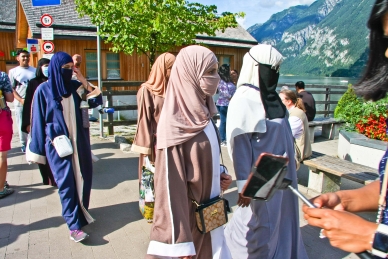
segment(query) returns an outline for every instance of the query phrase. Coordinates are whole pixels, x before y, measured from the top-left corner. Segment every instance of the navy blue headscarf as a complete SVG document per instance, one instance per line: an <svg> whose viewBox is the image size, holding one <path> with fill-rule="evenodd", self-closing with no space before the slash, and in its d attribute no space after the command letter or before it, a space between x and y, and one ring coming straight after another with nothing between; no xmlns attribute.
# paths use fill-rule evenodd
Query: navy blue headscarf
<svg viewBox="0 0 388 259"><path fill-rule="evenodd" d="M62 110L62 104L61 106L62 97L67 97L71 95L70 87L71 87L70 83L65 83L62 77L62 72L61 67L66 64L73 61L70 55L64 52L58 52L53 55L49 64L48 71L48 83L52 91L53 98L56 102L58 108Z"/></svg>

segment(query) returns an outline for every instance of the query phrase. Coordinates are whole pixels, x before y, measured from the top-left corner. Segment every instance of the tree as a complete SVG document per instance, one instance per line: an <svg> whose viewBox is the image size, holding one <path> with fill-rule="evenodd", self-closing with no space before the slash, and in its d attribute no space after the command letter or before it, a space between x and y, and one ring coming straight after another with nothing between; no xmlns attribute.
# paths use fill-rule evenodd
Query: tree
<svg viewBox="0 0 388 259"><path fill-rule="evenodd" d="M93 24L100 26L100 35L105 38L105 42L110 42L114 46L110 49L115 52L121 51L127 54L138 52L146 54L153 65L156 53L167 51L175 46L179 46L193 44L197 34L206 34L210 36L215 36L215 31L218 30L224 31L227 27L237 27L236 17L244 17L244 13L227 13L217 14L217 7L214 5L207 6L197 3L192 3L182 0L116 0L112 1L100 0L75 0L77 11L82 16L86 15L90 17Z"/></svg>

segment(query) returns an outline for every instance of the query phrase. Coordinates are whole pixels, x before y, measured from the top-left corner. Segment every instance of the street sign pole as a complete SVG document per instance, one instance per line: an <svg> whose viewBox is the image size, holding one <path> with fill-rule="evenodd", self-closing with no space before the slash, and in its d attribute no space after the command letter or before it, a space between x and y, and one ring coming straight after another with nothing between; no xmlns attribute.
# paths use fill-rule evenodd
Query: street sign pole
<svg viewBox="0 0 388 259"><path fill-rule="evenodd" d="M101 38L99 34L99 26L97 26L97 56L98 80L98 87L100 88L101 92L103 91L102 87L101 70ZM103 123L103 116L100 112L99 114L100 130L100 137L104 138L103 130L104 132Z"/></svg>

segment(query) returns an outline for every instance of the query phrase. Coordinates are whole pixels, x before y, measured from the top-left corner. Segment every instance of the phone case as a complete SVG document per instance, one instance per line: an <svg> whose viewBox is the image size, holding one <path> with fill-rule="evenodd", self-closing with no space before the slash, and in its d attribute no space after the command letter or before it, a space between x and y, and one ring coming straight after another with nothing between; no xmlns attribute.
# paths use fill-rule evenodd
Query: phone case
<svg viewBox="0 0 388 259"><path fill-rule="evenodd" d="M279 189L287 172L286 167L288 163L289 159L285 157L278 155L274 155L270 153L262 153L258 158L254 166L252 167L251 172L248 177L247 181L242 190L242 196L253 199L268 200L272 197L277 189ZM267 181L264 185L259 188L255 182L253 182L257 179L255 178L260 178L260 175L257 177L254 175L259 173L257 171L262 161L268 162L268 159L270 159L282 165L276 172L275 176L271 178L271 181ZM258 197L254 196L262 187L266 187L264 193L265 193L262 197Z"/></svg>

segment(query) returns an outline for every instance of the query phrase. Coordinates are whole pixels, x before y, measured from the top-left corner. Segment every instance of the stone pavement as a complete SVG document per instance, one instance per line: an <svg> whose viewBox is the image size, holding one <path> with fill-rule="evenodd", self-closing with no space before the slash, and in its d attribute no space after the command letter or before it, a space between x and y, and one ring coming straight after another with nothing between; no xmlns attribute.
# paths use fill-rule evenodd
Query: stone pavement
<svg viewBox="0 0 388 259"><path fill-rule="evenodd" d="M93 188L91 196L90 213L97 221L83 229L91 236L83 243L75 243L69 239L69 233L66 225L61 216L61 207L56 188L42 185L40 175L36 165L28 165L25 160L24 154L20 152L16 127L14 123L14 136L11 150L8 155L8 182L15 189L15 193L10 196L0 200L0 258L16 259L32 258L128 258L133 259L144 258L149 240L150 225L140 216L138 208L138 185L137 174L138 162L136 154L122 152L112 140L91 137L93 153L101 159L94 164ZM356 256L341 251L330 246L327 240L318 238L319 230L307 225L301 215L300 220L303 239L310 258L318 259L357 258ZM324 153L335 154L336 141L318 142L314 143L314 150ZM236 206L237 190L234 182L225 195L232 205ZM223 151L226 166L232 171L232 166L225 147ZM307 190L300 186L301 191Z"/></svg>

